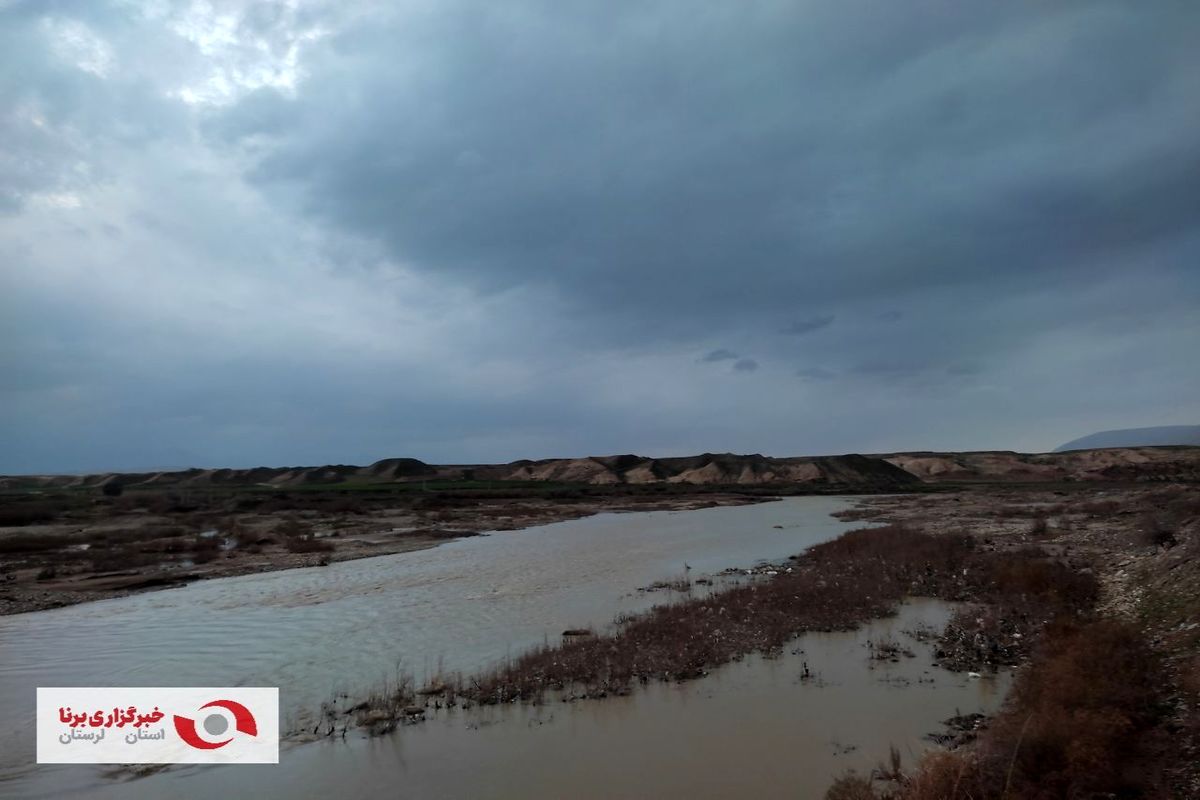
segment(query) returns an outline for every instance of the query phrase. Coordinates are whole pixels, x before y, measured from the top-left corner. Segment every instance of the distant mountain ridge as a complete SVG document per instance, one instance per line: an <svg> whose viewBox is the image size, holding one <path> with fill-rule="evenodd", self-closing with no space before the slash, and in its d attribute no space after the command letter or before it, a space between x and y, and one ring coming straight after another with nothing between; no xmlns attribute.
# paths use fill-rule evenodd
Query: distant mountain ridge
<svg viewBox="0 0 1200 800"><path fill-rule="evenodd" d="M198 469L134 473L101 473L86 475L0 476L0 489L61 488L99 488L113 482L127 488L290 487L408 483L426 481L546 482L603 486L661 484L717 486L752 486L808 488L817 491L883 492L908 488L924 483L1101 481L1200 481L1200 447L1178 446L1089 449L1028 455L1011 451L939 452L906 452L885 454L790 457L707 453L694 456L655 458L629 454L589 457L515 461L506 464L432 465L413 458L388 458L367 466L337 465L235 469Z"/></svg>
<svg viewBox="0 0 1200 800"><path fill-rule="evenodd" d="M702 485L810 485L814 487L885 491L921 483L918 478L886 461L859 455L777 458L759 455L709 454L688 457L654 458L630 454L568 459L522 460L500 465L430 465L412 458L391 458L363 467L351 465L234 469L194 469L166 472L47 476L0 477L0 487L98 488L112 482L132 488L243 486L286 487L350 483L391 483L427 480L530 481L604 485L666 483Z"/></svg>
<svg viewBox="0 0 1200 800"><path fill-rule="evenodd" d="M1094 433L1068 442L1056 448L1055 452L1062 452L1074 450L1105 448L1182 445L1195 446L1200 445L1200 425L1188 426L1163 426L1113 430Z"/></svg>

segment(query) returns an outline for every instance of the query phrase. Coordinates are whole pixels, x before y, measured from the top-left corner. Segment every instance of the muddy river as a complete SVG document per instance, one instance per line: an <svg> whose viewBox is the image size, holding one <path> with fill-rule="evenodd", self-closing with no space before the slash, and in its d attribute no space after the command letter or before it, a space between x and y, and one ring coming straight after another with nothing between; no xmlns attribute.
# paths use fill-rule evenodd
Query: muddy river
<svg viewBox="0 0 1200 800"><path fill-rule="evenodd" d="M391 737L285 746L280 766L180 768L126 783L105 778L99 767L33 766L32 718L36 685L279 685L285 728L301 727L321 702L337 691L360 692L394 675L398 665L422 678L439 670L475 670L579 626L605 627L617 613L641 610L668 597L636 590L659 580L782 559L853 526L828 516L850 501L809 496L756 505L677 512L610 514L447 543L434 549L312 568L208 581L177 589L0 619L0 795L57 797L368 796L456 797L669 796L818 796L833 776L848 766L869 770L893 743L910 756L929 745L922 737L955 712L991 711L1002 698L1006 679L972 680L931 667L926 645L908 642L915 655L895 663L871 661L866 643L945 620L947 605L925 600L905 605L900 616L851 633L807 635L778 659L748 658L691 684L650 686L626 698L440 713Z"/></svg>

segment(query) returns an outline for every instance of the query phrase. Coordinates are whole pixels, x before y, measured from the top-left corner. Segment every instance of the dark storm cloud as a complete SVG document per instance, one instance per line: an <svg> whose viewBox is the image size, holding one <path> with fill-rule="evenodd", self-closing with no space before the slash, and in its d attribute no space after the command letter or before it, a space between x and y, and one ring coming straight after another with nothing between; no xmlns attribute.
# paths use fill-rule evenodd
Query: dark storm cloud
<svg viewBox="0 0 1200 800"><path fill-rule="evenodd" d="M711 363L729 360L734 360L739 357L737 353L726 349L716 349L708 353L699 360L704 363Z"/></svg>
<svg viewBox="0 0 1200 800"><path fill-rule="evenodd" d="M459 461L608 452L899 450L904 447L1049 447L1092 430L1196 421L1200 230L1200 16L1191 0L984 3L764 0L750 3L444 2L390 6L350 2L78 3L0 3L0 401L0 470L356 460L396 454Z"/></svg>
<svg viewBox="0 0 1200 800"><path fill-rule="evenodd" d="M751 372L755 371L759 368L759 364L755 359L749 358L742 358L733 363L733 370L740 372Z"/></svg>
<svg viewBox="0 0 1200 800"><path fill-rule="evenodd" d="M787 335L802 335L816 331L829 326L834 322L835 318L833 315L826 315L792 322L781 332Z"/></svg>
<svg viewBox="0 0 1200 800"><path fill-rule="evenodd" d="M1180 235L1200 218L1200 151L1181 63L1196 70L1197 13L1185 4L1163 4L1153 15L1123 3L1012 4L973 8L929 4L758 4L751 9L666 3L615 12L607 5L564 6L523 3L462 9L344 33L313 59L311 78L295 104L255 94L213 123L212 134L233 142L255 131L280 136L254 174L262 187L300 195L309 214L385 242L404 262L492 289L531 283L552 286L587 313L621 314L635 323L612 328L612 336L641 335L651 311L660 335L691 334L720 320L761 325L795 307L851 302L899 291L946 285L1068 284L1095 273L1100 254L1132 250Z"/></svg>

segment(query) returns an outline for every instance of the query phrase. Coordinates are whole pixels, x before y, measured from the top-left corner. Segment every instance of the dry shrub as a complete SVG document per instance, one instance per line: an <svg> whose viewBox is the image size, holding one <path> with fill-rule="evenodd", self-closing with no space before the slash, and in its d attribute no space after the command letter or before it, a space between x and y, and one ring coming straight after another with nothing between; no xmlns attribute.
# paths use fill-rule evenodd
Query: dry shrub
<svg viewBox="0 0 1200 800"><path fill-rule="evenodd" d="M51 521L57 518L59 510L49 503L33 502L19 502L13 504L0 507L0 527L16 527Z"/></svg>
<svg viewBox="0 0 1200 800"><path fill-rule="evenodd" d="M835 780L825 794L825 800L877 800L877 796L873 790L871 781L858 775L854 770L850 770Z"/></svg>
<svg viewBox="0 0 1200 800"><path fill-rule="evenodd" d="M101 547L93 546L89 553L92 572L99 572L120 571L138 568L156 563L157 559L152 556L142 553L133 548L117 547Z"/></svg>
<svg viewBox="0 0 1200 800"><path fill-rule="evenodd" d="M192 541L191 551L192 550L194 563L199 564L208 563L216 559L220 550L220 541L214 536L207 537L199 535Z"/></svg>
<svg viewBox="0 0 1200 800"><path fill-rule="evenodd" d="M0 553L9 554L46 552L57 549L68 543L67 538L61 535L41 533L20 533L11 535L0 537Z"/></svg>
<svg viewBox="0 0 1200 800"><path fill-rule="evenodd" d="M323 539L316 538L311 534L306 534L302 535L289 537L285 540L285 546L289 553L305 553L330 552L334 550L334 546L329 542Z"/></svg>
<svg viewBox="0 0 1200 800"><path fill-rule="evenodd" d="M1094 500L1078 504L1075 508L1076 512L1088 514L1094 516L1110 516L1116 513L1122 509L1121 503L1116 500Z"/></svg>
<svg viewBox="0 0 1200 800"><path fill-rule="evenodd" d="M1137 629L1125 623L1105 620L1086 623L1055 623L1046 630L1042 647L1029 667L1020 673L1008 705L981 737L975 754L941 753L925 757L895 796L903 800L1021 798L1032 800L1110 796L1138 796L1145 788L1137 767L1142 754L1138 747L1144 733L1154 725L1159 715L1160 664Z"/></svg>
<svg viewBox="0 0 1200 800"><path fill-rule="evenodd" d="M1148 493L1142 497L1142 502L1147 506L1167 514L1177 522L1183 522L1200 518L1200 492L1193 486L1175 486Z"/></svg>
<svg viewBox="0 0 1200 800"><path fill-rule="evenodd" d="M1134 735L1153 724L1158 703L1158 662L1138 631L1130 625L1113 621L1099 621L1081 627L1061 626L1047 632L1044 649L1033 668L1022 673L1014 689L1015 709L999 719L993 729L996 739L1014 742L1014 783L1031 797L1077 796L1088 792L1120 792L1126 788L1121 767L1137 753Z"/></svg>
<svg viewBox="0 0 1200 800"><path fill-rule="evenodd" d="M289 516L278 523L273 529L273 533L283 539L296 538L309 535L311 531L310 527L306 525L294 516Z"/></svg>
<svg viewBox="0 0 1200 800"><path fill-rule="evenodd" d="M935 751L923 757L917 770L912 774L905 777L904 785L894 797L898 800L985 800L994 796L982 785L980 769L974 759L969 755L957 752Z"/></svg>
<svg viewBox="0 0 1200 800"><path fill-rule="evenodd" d="M328 513L341 514L361 515L367 513L368 509L364 507L361 498L346 496L334 499L328 506Z"/></svg>
<svg viewBox="0 0 1200 800"><path fill-rule="evenodd" d="M1099 584L1094 575L1076 570L1063 563L1047 559L1040 550L1028 548L1014 552L994 555L989 561L991 599L1010 605L1031 605L1047 610L1051 614L1086 611L1093 606L1099 596Z"/></svg>
<svg viewBox="0 0 1200 800"><path fill-rule="evenodd" d="M592 695L627 691L631 683L654 679L679 680L700 677L708 669L750 652L775 652L792 637L807 630L849 630L868 619L889 615L900 598L917 590L925 594L962 593L962 566L975 550L967 537L927 535L898 526L848 532L838 539L812 548L795 562L795 570L713 594L656 607L627 621L618 632L535 649L491 672L475 677L458 692L478 703L493 703L535 698L546 690L577 686Z"/></svg>
<svg viewBox="0 0 1200 800"><path fill-rule="evenodd" d="M836 539L813 546L807 552L807 557L817 562L853 559L857 560L886 562L892 565L914 567L945 567L959 563L974 550L974 539L964 534L935 536L898 525L889 525L883 527L858 529L844 533Z"/></svg>
<svg viewBox="0 0 1200 800"><path fill-rule="evenodd" d="M1179 543L1176 534L1177 525L1167 514L1159 513L1147 513L1141 520L1139 528L1139 539L1141 544L1153 547L1163 547L1170 548Z"/></svg>
<svg viewBox="0 0 1200 800"><path fill-rule="evenodd" d="M535 649L461 687L460 693L479 704L536 698L546 690L577 686L592 694L626 691L633 681L688 679L749 652L777 652L793 635L812 630L843 630L890 613L905 594L959 599L974 595L1010 599L1026 619L1045 619L1065 611L1089 607L1096 594L1094 578L1075 575L1068 566L1046 560L1040 551L1031 550L1001 555L977 550L972 539L964 535L929 535L897 525L847 532L837 539L815 546L796 560L793 571L717 593L657 607L626 622L616 633Z"/></svg>

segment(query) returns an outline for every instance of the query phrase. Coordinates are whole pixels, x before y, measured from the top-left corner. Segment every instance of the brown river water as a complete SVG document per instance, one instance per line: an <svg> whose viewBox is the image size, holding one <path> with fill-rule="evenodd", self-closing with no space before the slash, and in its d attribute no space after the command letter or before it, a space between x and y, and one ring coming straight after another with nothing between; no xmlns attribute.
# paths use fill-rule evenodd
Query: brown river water
<svg viewBox="0 0 1200 800"><path fill-rule="evenodd" d="M624 698L446 712L382 738L286 745L279 766L185 767L130 781L107 779L99 767L35 766L31 731L36 685L279 685L285 729L304 725L318 705L338 690L359 694L393 675L398 664L421 679L437 670L476 670L579 626L606 627L617 613L640 611L669 597L636 590L657 580L680 577L687 563L693 576L785 558L854 526L828 516L851 502L840 498L805 497L764 504L693 511L610 514L452 542L433 549L306 569L207 581L179 589L0 619L0 796L25 797L525 797L820 796L833 777L848 767L869 771L895 743L910 763L942 720L956 713L993 710L1003 698L1008 678L975 680L930 666L929 647L906 638L905 630L943 623L951 607L935 601L912 601L898 615L850 633L805 635L776 660L751 657L695 682L647 686ZM895 663L870 661L867 641L903 640L916 655ZM802 663L808 663L813 678L801 680Z"/></svg>

